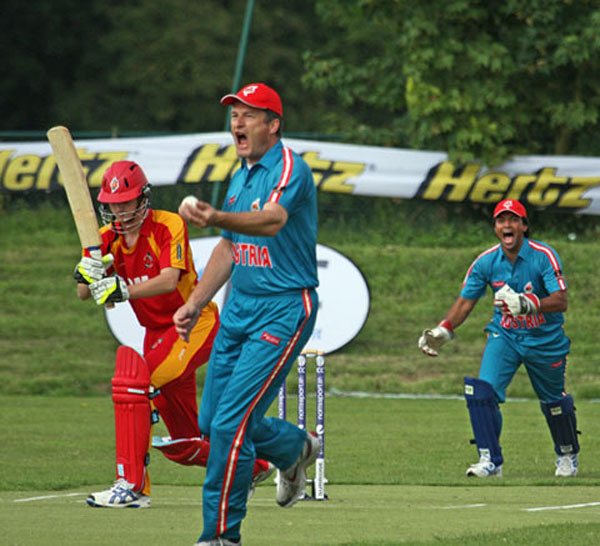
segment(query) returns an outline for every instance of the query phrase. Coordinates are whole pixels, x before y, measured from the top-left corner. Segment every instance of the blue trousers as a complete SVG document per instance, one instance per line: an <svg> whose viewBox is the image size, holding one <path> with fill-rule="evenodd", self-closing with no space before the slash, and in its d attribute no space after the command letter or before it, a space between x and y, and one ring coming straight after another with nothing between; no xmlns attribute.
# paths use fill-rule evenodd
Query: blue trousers
<svg viewBox="0 0 600 546"><path fill-rule="evenodd" d="M524 364L532 386L537 396L540 401L549 402L560 399L563 395L565 388L566 353L564 347L559 347L557 351L543 345L536 347L524 347L507 336L490 331L482 358L479 379L486 381L493 386L497 402L502 403L506 400L506 389L512 380L520 365Z"/></svg>
<svg viewBox="0 0 600 546"><path fill-rule="evenodd" d="M282 470L290 467L301 453L307 433L289 422L275 418L264 418L265 413L271 405L298 355L310 338L316 318L318 300L315 290L299 290L274 296L252 297L233 291L223 310L220 327L213 348L207 371L199 416L199 428L210 437L210 449L203 492L203 518L204 528L200 540L209 540L217 536L236 539L241 535L241 523L246 513L246 505L255 457L266 459Z"/></svg>

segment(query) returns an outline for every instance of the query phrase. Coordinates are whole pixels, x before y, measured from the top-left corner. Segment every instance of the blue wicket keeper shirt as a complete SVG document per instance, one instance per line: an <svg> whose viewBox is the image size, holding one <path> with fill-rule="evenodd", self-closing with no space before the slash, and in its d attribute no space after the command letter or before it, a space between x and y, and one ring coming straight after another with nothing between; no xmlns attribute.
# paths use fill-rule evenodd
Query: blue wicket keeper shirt
<svg viewBox="0 0 600 546"><path fill-rule="evenodd" d="M269 201L278 203L288 211L288 221L275 237L251 236L224 230L221 235L233 243L233 267L231 279L234 288L244 293L254 295L266 295L318 286L316 258L317 224L316 190L311 170L300 156L278 142L249 170L245 159L230 181L223 208L227 212L259 211Z"/></svg>
<svg viewBox="0 0 600 546"><path fill-rule="evenodd" d="M543 299L553 292L567 289L559 256L549 245L525 238L514 264L506 257L499 244L485 251L476 258L468 270L464 280L461 296L468 300L478 299L484 296L487 285L491 286L494 293L507 284L518 293L532 293ZM495 308L492 319L485 330L509 335L525 347L533 347L548 344L568 347L569 342L564 333L563 327L564 321L563 313L538 313L538 315L510 317L503 316L499 309Z"/></svg>

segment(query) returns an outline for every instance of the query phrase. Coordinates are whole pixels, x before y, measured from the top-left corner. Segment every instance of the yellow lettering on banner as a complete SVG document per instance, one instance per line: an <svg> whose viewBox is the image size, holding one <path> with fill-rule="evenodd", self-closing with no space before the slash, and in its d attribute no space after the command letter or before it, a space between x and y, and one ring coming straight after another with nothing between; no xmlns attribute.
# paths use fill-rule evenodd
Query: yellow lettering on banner
<svg viewBox="0 0 600 546"><path fill-rule="evenodd" d="M531 205L538 206L549 206L555 204L562 192L562 188L551 187L558 185L564 185L568 183L568 178L555 176L556 168L542 168L535 184L528 194L528 201Z"/></svg>
<svg viewBox="0 0 600 546"><path fill-rule="evenodd" d="M470 196L470 199L475 202L482 203L494 203L502 199L511 182L511 180L509 176L503 173L487 173L476 182Z"/></svg>
<svg viewBox="0 0 600 546"><path fill-rule="evenodd" d="M49 155L43 160L42 165L39 172L36 185L36 189L43 190L49 190L52 176L57 166L56 164L56 160L54 155Z"/></svg>
<svg viewBox="0 0 600 546"><path fill-rule="evenodd" d="M583 199L582 196L584 192L593 187L600 186L600 177L575 177L571 179L571 186L562 196L558 204L560 207L579 208L585 208L590 205L591 199Z"/></svg>
<svg viewBox="0 0 600 546"><path fill-rule="evenodd" d="M343 193L352 193L354 189L354 185L345 183L349 178L360 175L364 170L364 164L345 162L334 162L332 165L332 171L330 175L325 177L322 179L320 189L324 191Z"/></svg>
<svg viewBox="0 0 600 546"><path fill-rule="evenodd" d="M5 169L7 163L11 156L14 152L14 150L6 150L1 152L0 153L0 176L1 176ZM0 184L2 184L2 180L0 177Z"/></svg>
<svg viewBox="0 0 600 546"><path fill-rule="evenodd" d="M8 164L5 176L5 189L12 191L24 191L33 188L36 177L35 174L41 162L40 157L36 155L23 155L16 158Z"/></svg>
<svg viewBox="0 0 600 546"><path fill-rule="evenodd" d="M315 184L318 188L324 191L340 193L352 193L355 185L346 183L350 177L361 175L365 168L365 163L359 163L338 161L334 162L319 158L319 152L305 152L302 156L312 170Z"/></svg>
<svg viewBox="0 0 600 546"><path fill-rule="evenodd" d="M535 175L518 175L514 180L512 187L508 193L505 198L509 199L520 200L525 191L527 187L535 182L537 178Z"/></svg>
<svg viewBox="0 0 600 546"><path fill-rule="evenodd" d="M314 181L316 186L319 187L325 174L329 169L331 165L331 161L320 159L318 152L305 152L302 156L312 170L313 174Z"/></svg>
<svg viewBox="0 0 600 546"><path fill-rule="evenodd" d="M192 160L186 168L183 180L186 183L194 183L204 181L216 182L228 179L232 171L237 168L238 162L235 146L228 146L222 153L218 153L222 148L217 144L205 144L198 149L194 155Z"/></svg>
<svg viewBox="0 0 600 546"><path fill-rule="evenodd" d="M456 168L451 162L442 162L435 171L433 176L430 180L422 197L428 200L439 200L449 187L453 188L448 194L446 200L451 201L464 201L475 181L480 168L480 164L467 164L462 170L461 175L455 176Z"/></svg>

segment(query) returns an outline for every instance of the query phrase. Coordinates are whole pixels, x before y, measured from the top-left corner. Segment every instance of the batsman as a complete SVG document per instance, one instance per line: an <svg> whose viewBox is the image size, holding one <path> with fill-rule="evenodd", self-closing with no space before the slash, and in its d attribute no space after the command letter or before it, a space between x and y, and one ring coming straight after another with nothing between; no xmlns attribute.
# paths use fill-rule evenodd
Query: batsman
<svg viewBox="0 0 600 546"><path fill-rule="evenodd" d="M83 300L93 298L99 306L129 300L139 322L145 329L143 357L129 347L122 346L117 349L112 389L115 418L116 450L116 482L107 490L90 494L87 500L89 506L120 508L125 507L144 508L150 506L151 487L148 469L152 427L161 417L171 437L155 441L154 447L160 449L167 458L179 464L206 466L210 444L197 425L196 369L208 360L219 324L218 307L211 301L201 310L200 317L187 342L181 340L175 330L172 315L187 299L198 282L185 222L177 213L150 209L151 190L145 174L139 165L130 161L119 161L112 164L104 174L98 198L101 217L105 225L101 229L101 259L86 251L74 270L78 297ZM252 486L266 477L274 470L266 461L255 461Z"/></svg>
<svg viewBox="0 0 600 546"><path fill-rule="evenodd" d="M417 343L423 354L436 357L441 346L454 337L454 329L464 322L489 285L494 293L494 310L492 319L485 328L487 339L478 377L464 377L464 393L479 457L478 461L467 469L467 475L481 478L502 476L503 457L500 442L503 419L498 405L505 401L507 387L522 363L525 367L550 431L557 457L555 475L561 477L572 477L577 474L579 446L576 415L573 397L565 392L565 373L570 342L564 331L564 313L567 308L567 287L558 253L548 245L529 238L529 224L525 207L517 200L502 200L494 209L494 231L500 242L479 255L469 268L464 279L460 295L437 327L425 330Z"/></svg>

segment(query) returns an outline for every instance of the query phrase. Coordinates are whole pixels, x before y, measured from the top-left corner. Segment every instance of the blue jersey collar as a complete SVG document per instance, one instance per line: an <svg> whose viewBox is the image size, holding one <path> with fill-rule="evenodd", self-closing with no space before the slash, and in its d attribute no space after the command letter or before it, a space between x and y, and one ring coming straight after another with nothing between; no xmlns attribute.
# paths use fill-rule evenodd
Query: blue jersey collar
<svg viewBox="0 0 600 546"><path fill-rule="evenodd" d="M252 168L254 168L260 165L265 167L269 169L276 165L281 158L283 145L280 139L279 141L270 148L262 157L258 162L254 164ZM241 161L243 167L247 170L247 163L245 157Z"/></svg>

